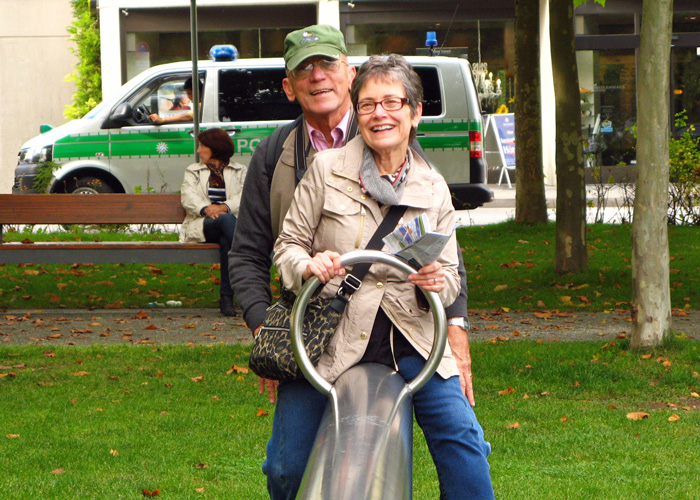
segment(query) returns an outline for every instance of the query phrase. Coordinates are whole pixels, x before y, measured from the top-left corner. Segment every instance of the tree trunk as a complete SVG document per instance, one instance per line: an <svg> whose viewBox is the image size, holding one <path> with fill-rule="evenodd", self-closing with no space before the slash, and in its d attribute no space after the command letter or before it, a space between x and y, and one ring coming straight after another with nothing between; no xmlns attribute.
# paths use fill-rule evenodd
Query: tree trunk
<svg viewBox="0 0 700 500"><path fill-rule="evenodd" d="M540 84L540 70L539 55L540 49L539 0L515 0L515 50L516 70L515 115L516 173L517 181L515 223L538 224L547 223L547 213L542 160L542 134Z"/></svg>
<svg viewBox="0 0 700 500"><path fill-rule="evenodd" d="M555 269L559 274L583 272L587 267L588 261L586 230L586 208L585 175L583 163L582 137L580 107L580 92L574 40L573 1L554 0L549 2L551 49L556 109L556 164L557 186L556 219Z"/></svg>
<svg viewBox="0 0 700 500"><path fill-rule="evenodd" d="M671 327L671 311L669 277L669 256L667 224L669 169L669 91L671 36L673 0L644 0L643 5L638 75L638 109L644 111L639 113L637 136L637 177L632 230L632 275L633 283L631 348L647 347L659 344Z"/></svg>

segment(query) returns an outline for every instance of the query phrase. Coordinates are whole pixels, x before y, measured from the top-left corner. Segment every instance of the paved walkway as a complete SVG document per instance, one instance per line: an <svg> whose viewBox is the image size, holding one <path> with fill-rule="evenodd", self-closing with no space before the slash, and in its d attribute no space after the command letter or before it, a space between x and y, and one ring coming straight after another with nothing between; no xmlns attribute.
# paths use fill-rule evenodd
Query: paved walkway
<svg viewBox="0 0 700 500"><path fill-rule="evenodd" d="M251 335L241 318L223 318L217 309L181 309L159 308L139 310L24 310L0 313L0 345L20 344L57 345L126 344L162 344L185 343L200 344L229 343L251 343ZM554 311L518 312L490 311L470 311L471 328L470 340L497 342L530 339L549 341L603 340L608 341L629 336L632 330L627 311L599 312L558 312ZM693 310L673 317L673 327L676 332L700 339L700 311Z"/></svg>

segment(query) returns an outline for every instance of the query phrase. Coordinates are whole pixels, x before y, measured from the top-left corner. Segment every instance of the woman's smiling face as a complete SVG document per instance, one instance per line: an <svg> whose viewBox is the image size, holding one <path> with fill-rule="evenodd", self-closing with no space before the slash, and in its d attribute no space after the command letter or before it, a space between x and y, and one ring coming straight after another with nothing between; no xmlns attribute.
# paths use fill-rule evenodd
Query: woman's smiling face
<svg viewBox="0 0 700 500"><path fill-rule="evenodd" d="M408 147L409 138L412 127L417 127L420 121L422 112L422 103L419 104L413 117L410 102L395 111L386 111L381 104L377 103L374 112L357 116L359 129L366 144L377 153L381 155L396 153L405 154ZM399 98L406 98L404 86L399 82L393 80L387 81L382 79L372 78L366 82L358 94L358 103L365 101L371 101L378 102L390 97Z"/></svg>

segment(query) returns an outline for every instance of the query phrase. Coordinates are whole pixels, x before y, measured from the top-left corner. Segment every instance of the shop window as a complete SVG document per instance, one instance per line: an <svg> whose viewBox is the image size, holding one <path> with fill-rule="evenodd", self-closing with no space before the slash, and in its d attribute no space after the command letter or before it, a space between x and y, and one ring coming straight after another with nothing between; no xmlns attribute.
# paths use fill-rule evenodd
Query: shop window
<svg viewBox="0 0 700 500"><path fill-rule="evenodd" d="M586 143L586 154L592 155L592 163L605 166L634 163L636 157L635 148L634 128L637 119L636 96L635 54L633 49L625 50L582 51L577 52L581 93L582 132Z"/></svg>
<svg viewBox="0 0 700 500"><path fill-rule="evenodd" d="M696 136L700 136L700 57L697 53L697 48L674 48L672 54L672 115L681 112L685 112L687 117L687 124L690 128L691 133ZM676 134L681 134L684 130L675 130Z"/></svg>

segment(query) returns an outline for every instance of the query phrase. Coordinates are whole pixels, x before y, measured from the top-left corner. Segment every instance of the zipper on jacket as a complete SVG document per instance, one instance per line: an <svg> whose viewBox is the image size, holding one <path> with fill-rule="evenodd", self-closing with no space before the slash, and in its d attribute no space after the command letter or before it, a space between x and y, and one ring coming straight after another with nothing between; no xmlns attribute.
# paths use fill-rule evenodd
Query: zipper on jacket
<svg viewBox="0 0 700 500"><path fill-rule="evenodd" d="M355 247L356 249L360 248L361 242L362 242L362 238L364 226L366 211L365 207L363 205L361 208L360 216L361 215L358 235L355 243Z"/></svg>

